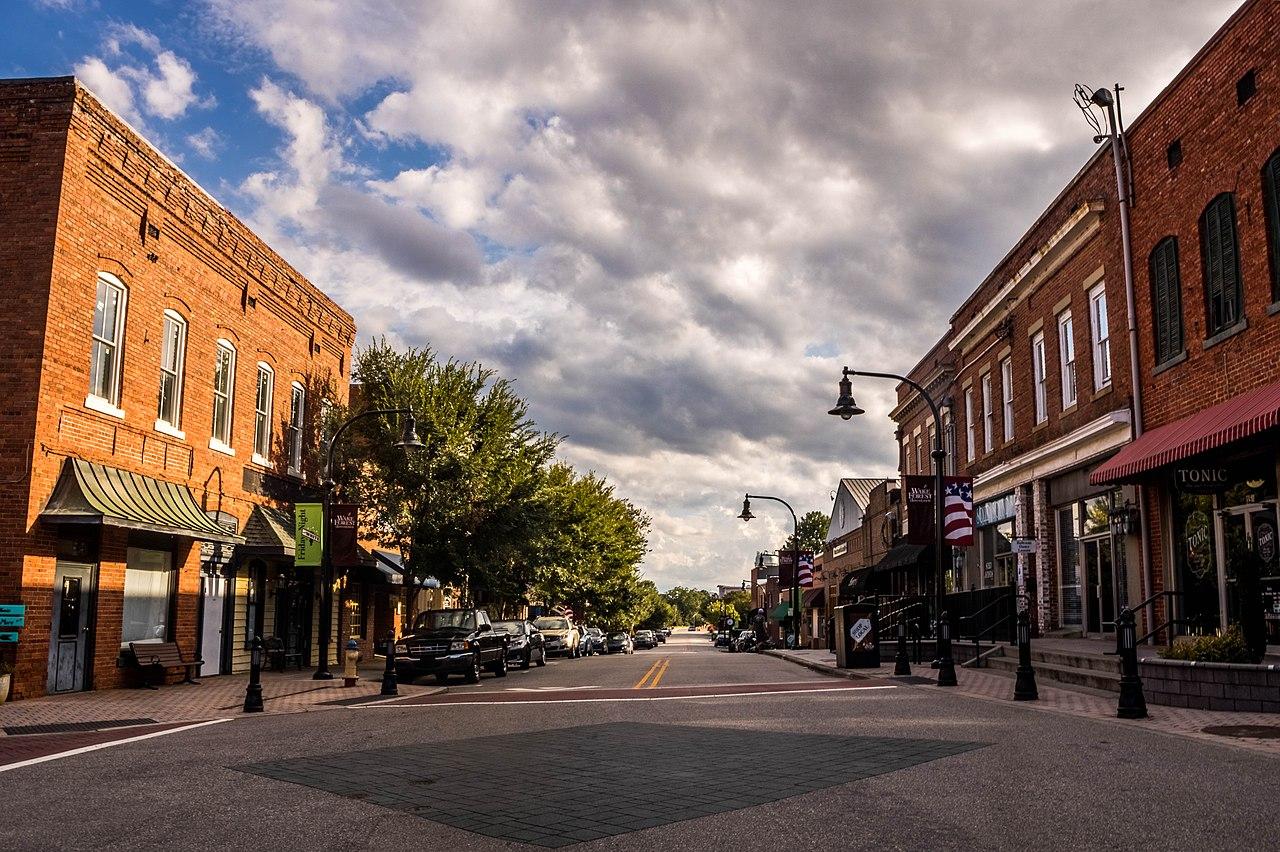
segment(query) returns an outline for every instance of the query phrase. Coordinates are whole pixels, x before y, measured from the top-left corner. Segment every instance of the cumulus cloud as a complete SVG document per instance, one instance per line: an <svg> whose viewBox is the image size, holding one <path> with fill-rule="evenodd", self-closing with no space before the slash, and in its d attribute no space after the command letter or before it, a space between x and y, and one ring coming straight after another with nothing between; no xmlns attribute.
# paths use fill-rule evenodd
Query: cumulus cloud
<svg viewBox="0 0 1280 852"><path fill-rule="evenodd" d="M212 96L202 97L196 93L197 74L188 61L165 49L153 33L132 24L116 24L108 28L102 45L105 57L87 56L74 66L74 72L114 110L141 130L146 128L146 119L153 118L168 121L180 118L193 108L209 108L217 103ZM205 155L197 144L193 144L199 154Z"/></svg>
<svg viewBox="0 0 1280 852"><path fill-rule="evenodd" d="M214 159L223 143L222 138L214 128L206 127L195 133L189 134L186 138L187 143L200 157L210 160Z"/></svg>
<svg viewBox="0 0 1280 852"><path fill-rule="evenodd" d="M896 465L889 383L855 388L870 416L847 425L826 416L842 363L904 372L927 350L957 304L1001 257L1092 150L1088 131L1069 99L1073 83L1125 82L1131 117L1228 16L1237 0L1171 7L1154 0L1119 5L1079 0L1032 8L1016 0L951 0L908 4L603 2L530 5L475 1L320 4L299 0L249 7L231 0L208 0L219 25L269 57L275 68L252 92L257 109L282 132L279 160L242 183L253 223L355 314L361 330L487 362L517 380L541 426L568 435L564 453L576 464L608 475L656 519L648 571L660 584L734 582L748 569L753 551L778 544L782 518L746 526L734 520L734 500L747 488L785 496L800 510L825 509L838 476L889 474Z"/></svg>

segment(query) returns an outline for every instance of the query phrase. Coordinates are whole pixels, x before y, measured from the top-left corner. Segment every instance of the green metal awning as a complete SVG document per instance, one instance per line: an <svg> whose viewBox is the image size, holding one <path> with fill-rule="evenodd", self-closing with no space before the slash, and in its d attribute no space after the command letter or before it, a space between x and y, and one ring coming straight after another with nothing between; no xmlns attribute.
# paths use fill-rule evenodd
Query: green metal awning
<svg viewBox="0 0 1280 852"><path fill-rule="evenodd" d="M52 495L40 516L45 522L55 524L98 524L189 537L197 540L239 544L245 540L215 523L200 507L190 489L185 486L79 459L67 458Z"/></svg>
<svg viewBox="0 0 1280 852"><path fill-rule="evenodd" d="M791 609L789 601L782 601L769 612L769 618L773 620L778 621L791 618Z"/></svg>

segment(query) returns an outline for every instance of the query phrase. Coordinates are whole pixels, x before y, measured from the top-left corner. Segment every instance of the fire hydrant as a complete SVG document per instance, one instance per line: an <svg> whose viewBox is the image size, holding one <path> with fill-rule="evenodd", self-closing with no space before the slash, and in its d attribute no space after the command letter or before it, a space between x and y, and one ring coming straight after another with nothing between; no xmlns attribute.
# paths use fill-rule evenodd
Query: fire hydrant
<svg viewBox="0 0 1280 852"><path fill-rule="evenodd" d="M358 674L357 665L360 655L358 643L354 638L348 640L346 647L345 662L343 675L344 681L344 687L354 687L359 679Z"/></svg>

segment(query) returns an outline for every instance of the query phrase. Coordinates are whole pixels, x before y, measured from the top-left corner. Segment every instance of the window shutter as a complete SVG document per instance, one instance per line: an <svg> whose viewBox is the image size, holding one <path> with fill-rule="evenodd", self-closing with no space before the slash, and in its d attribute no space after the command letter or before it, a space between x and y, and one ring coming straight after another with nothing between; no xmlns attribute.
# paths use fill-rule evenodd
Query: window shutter
<svg viewBox="0 0 1280 852"><path fill-rule="evenodd" d="M1280 301L1280 151L1276 151L1263 168L1263 192L1271 273L1272 301Z"/></svg>
<svg viewBox="0 0 1280 852"><path fill-rule="evenodd" d="M1219 242L1222 254L1220 266L1221 272L1223 314L1221 318L1223 328L1239 321L1242 312L1240 302L1240 281L1236 237L1233 195L1226 194L1220 197L1218 221Z"/></svg>
<svg viewBox="0 0 1280 852"><path fill-rule="evenodd" d="M1155 338L1156 363L1162 363L1179 354L1183 349L1180 297L1180 277L1178 267L1177 242L1175 237L1167 237L1159 243L1153 251L1150 260L1150 270L1152 285L1153 319Z"/></svg>

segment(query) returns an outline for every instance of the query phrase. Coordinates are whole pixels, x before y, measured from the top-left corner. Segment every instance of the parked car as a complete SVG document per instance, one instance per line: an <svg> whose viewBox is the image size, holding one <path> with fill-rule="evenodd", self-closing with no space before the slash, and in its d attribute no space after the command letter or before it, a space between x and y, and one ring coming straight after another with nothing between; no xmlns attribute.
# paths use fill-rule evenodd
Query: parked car
<svg viewBox="0 0 1280 852"><path fill-rule="evenodd" d="M581 653L585 655L602 654L605 652L605 635L601 629L594 627L586 627L584 631L581 644Z"/></svg>
<svg viewBox="0 0 1280 852"><path fill-rule="evenodd" d="M572 620L564 616L544 616L535 620L533 624L544 636L546 654L551 655L563 655L575 658L579 656L580 634Z"/></svg>
<svg viewBox="0 0 1280 852"><path fill-rule="evenodd" d="M532 664L546 666L546 652L543 634L531 622L520 620L508 620L494 623L494 630L507 632L510 636L507 652L507 664L518 664L524 669L529 669Z"/></svg>
<svg viewBox="0 0 1280 852"><path fill-rule="evenodd" d="M666 644L666 634L660 629L652 632L658 644Z"/></svg>
<svg viewBox="0 0 1280 852"><path fill-rule="evenodd" d="M507 650L511 634L494 629L484 609L440 609L420 612L414 621L411 632L400 638L396 645L396 675L399 680L408 682L431 673L443 684L451 674L462 674L469 683L479 682L482 669L489 669L498 677L505 677L507 672Z"/></svg>
<svg viewBox="0 0 1280 852"><path fill-rule="evenodd" d="M636 631L633 636L633 645L636 650L656 648L657 641L652 631L646 629Z"/></svg>
<svg viewBox="0 0 1280 852"><path fill-rule="evenodd" d="M608 634L605 641L604 652L607 654L630 654L634 653L634 647L630 635L624 631L620 631Z"/></svg>

